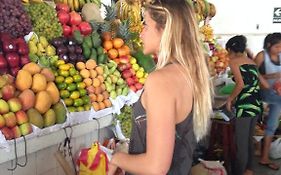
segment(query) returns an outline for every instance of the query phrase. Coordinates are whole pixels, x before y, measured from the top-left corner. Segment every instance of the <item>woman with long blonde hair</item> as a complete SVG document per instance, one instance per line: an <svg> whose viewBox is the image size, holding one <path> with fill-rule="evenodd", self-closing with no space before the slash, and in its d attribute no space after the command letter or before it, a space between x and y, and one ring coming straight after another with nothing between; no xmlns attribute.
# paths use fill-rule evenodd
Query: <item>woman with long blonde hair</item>
<svg viewBox="0 0 281 175"><path fill-rule="evenodd" d="M203 138L208 130L209 123L212 110L212 87L210 83L208 69L199 37L198 26L191 5L185 0L156 0L145 3L144 22L144 28L141 35L143 41L145 54L157 54L158 58L157 66L155 71L149 74L139 101L134 104L133 123L132 135L130 139L129 154L118 152L113 155L109 165L109 175L113 174L118 166L130 174L155 174L159 175L170 174L178 175L190 173L192 162L192 155L197 141Z"/></svg>

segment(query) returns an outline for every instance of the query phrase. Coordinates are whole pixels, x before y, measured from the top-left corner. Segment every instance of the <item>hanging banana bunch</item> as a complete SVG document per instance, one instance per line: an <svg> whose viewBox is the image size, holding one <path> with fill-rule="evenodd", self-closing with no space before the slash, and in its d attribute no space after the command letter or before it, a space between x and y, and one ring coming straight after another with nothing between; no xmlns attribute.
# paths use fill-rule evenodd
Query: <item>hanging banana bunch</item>
<svg viewBox="0 0 281 175"><path fill-rule="evenodd" d="M118 17L121 21L129 19L130 25L129 27L131 32L133 32L140 33L142 29L141 12L141 1L135 0L120 0L116 2L117 14L117 19Z"/></svg>

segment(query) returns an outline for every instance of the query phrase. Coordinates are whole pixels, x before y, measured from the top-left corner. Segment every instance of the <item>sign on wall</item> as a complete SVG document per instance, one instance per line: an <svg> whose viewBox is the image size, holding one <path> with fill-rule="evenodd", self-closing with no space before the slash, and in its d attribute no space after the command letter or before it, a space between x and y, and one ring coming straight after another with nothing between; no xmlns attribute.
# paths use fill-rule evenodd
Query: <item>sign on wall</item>
<svg viewBox="0 0 281 175"><path fill-rule="evenodd" d="M275 7L273 13L273 23L281 23L281 7Z"/></svg>

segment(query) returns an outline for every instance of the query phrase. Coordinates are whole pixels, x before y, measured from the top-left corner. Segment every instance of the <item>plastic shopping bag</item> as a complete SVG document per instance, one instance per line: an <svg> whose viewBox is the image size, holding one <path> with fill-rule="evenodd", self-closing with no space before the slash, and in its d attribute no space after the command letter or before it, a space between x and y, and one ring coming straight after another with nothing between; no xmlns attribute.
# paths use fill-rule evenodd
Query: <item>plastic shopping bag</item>
<svg viewBox="0 0 281 175"><path fill-rule="evenodd" d="M77 161L77 162L79 166L79 175L106 175L106 173L108 169L108 160L105 152L104 152L100 149L100 145L97 143L93 143L95 144L92 144L91 148L82 149L79 157Z"/></svg>
<svg viewBox="0 0 281 175"><path fill-rule="evenodd" d="M271 158L276 159L277 159L281 158L281 138L276 139L273 143L272 141L271 145L269 154Z"/></svg>

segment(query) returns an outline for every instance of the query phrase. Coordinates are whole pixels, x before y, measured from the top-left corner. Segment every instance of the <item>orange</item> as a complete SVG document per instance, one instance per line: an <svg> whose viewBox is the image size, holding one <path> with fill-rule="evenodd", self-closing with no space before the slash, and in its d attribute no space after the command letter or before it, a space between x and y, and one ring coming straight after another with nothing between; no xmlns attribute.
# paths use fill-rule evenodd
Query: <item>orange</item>
<svg viewBox="0 0 281 175"><path fill-rule="evenodd" d="M113 44L111 40L107 40L103 42L103 47L105 50L109 50L113 48Z"/></svg>
<svg viewBox="0 0 281 175"><path fill-rule="evenodd" d="M97 98L96 94L89 94L89 95L91 102L95 102L97 99Z"/></svg>
<svg viewBox="0 0 281 175"><path fill-rule="evenodd" d="M114 61L115 63L119 64L120 63L120 59L119 58L115 58Z"/></svg>
<svg viewBox="0 0 281 175"><path fill-rule="evenodd" d="M87 59L86 65L85 65L88 70L94 69L97 65L95 60L91 59L89 59L88 61Z"/></svg>
<svg viewBox="0 0 281 175"><path fill-rule="evenodd" d="M126 52L125 48L122 47L118 49L118 56L121 57L127 55L127 50Z"/></svg>
<svg viewBox="0 0 281 175"><path fill-rule="evenodd" d="M91 78L95 78L97 75L97 71L92 69L91 71L90 69L90 76Z"/></svg>
<svg viewBox="0 0 281 175"><path fill-rule="evenodd" d="M85 63L81 62L77 62L76 64L76 68L79 70L85 69Z"/></svg>
<svg viewBox="0 0 281 175"><path fill-rule="evenodd" d="M95 88L100 86L101 83L99 79L97 78L95 78L91 81L93 81L93 85Z"/></svg>
<svg viewBox="0 0 281 175"><path fill-rule="evenodd" d="M102 102L104 100L104 96L101 94L97 94L97 102Z"/></svg>
<svg viewBox="0 0 281 175"><path fill-rule="evenodd" d="M90 71L86 69L83 69L80 71L80 75L85 79L90 77Z"/></svg>
<svg viewBox="0 0 281 175"><path fill-rule="evenodd" d="M113 40L113 44L114 48L116 48L117 49L122 47L124 43L123 39L119 38L114 38Z"/></svg>
<svg viewBox="0 0 281 175"><path fill-rule="evenodd" d="M102 35L102 39L105 41L111 40L111 38L112 36L110 32L103 32Z"/></svg>
<svg viewBox="0 0 281 175"><path fill-rule="evenodd" d="M118 57L118 51L116 49L112 48L113 49L108 50L108 54L109 58L114 59Z"/></svg>
<svg viewBox="0 0 281 175"><path fill-rule="evenodd" d="M126 51L126 55L130 55L130 50L129 46L125 45L124 44L121 48L125 50Z"/></svg>
<svg viewBox="0 0 281 175"><path fill-rule="evenodd" d="M83 81L86 85L88 87L92 85L92 79L90 78L85 78Z"/></svg>
<svg viewBox="0 0 281 175"><path fill-rule="evenodd" d="M99 104L99 106L100 110L105 109L105 104L102 102L97 103Z"/></svg>
<svg viewBox="0 0 281 175"><path fill-rule="evenodd" d="M98 66L94 69L97 71L98 75L103 75L103 68L100 66Z"/></svg>
<svg viewBox="0 0 281 175"><path fill-rule="evenodd" d="M95 111L99 111L100 110L99 103L95 102L92 102L92 105Z"/></svg>
<svg viewBox="0 0 281 175"><path fill-rule="evenodd" d="M104 103L106 108L113 106L112 105L111 101L108 99L106 99L102 102Z"/></svg>

